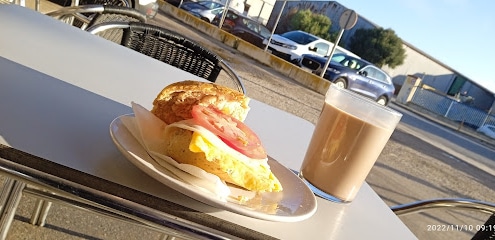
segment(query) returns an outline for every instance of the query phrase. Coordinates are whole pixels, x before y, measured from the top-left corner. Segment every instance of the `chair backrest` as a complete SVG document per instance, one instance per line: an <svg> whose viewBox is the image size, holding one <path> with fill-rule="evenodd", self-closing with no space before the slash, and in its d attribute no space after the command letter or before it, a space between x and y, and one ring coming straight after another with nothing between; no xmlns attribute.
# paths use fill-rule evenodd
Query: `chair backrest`
<svg viewBox="0 0 495 240"><path fill-rule="evenodd" d="M477 227L469 230L473 230L476 231L475 235L470 240L484 240L495 239L495 203L481 201L472 199L458 198L441 198L437 199L432 199L417 201L405 204L390 207L395 214L399 216L408 214L421 212L432 209L443 208L459 209L479 211L480 212L491 214L487 220L483 225L477 225Z"/></svg>
<svg viewBox="0 0 495 240"><path fill-rule="evenodd" d="M93 4L100 5L105 5L120 6L125 7L132 8L132 6L129 0L79 0L78 5L95 5ZM72 5L75 6L75 1L72 1Z"/></svg>
<svg viewBox="0 0 495 240"><path fill-rule="evenodd" d="M146 16L137 10L135 9L123 6L103 5L81 5L77 6L64 7L52 12L47 13L46 15L50 16L82 29L84 30L88 27L105 22L120 21L127 22L146 22Z"/></svg>
<svg viewBox="0 0 495 240"><path fill-rule="evenodd" d="M86 5L106 5L121 6L126 7L133 8L132 3L132 1L128 0L51 0L52 2L63 7L73 6ZM10 0L13 1L20 1L18 0Z"/></svg>
<svg viewBox="0 0 495 240"><path fill-rule="evenodd" d="M200 45L186 38L175 32L153 25L142 23L133 22L129 23L118 22L97 24L86 30L93 34L98 34L113 29L123 29L124 32L121 44L122 45L163 62L213 82L215 82L222 69L233 81L240 92L246 93L243 83L233 69L218 56Z"/></svg>

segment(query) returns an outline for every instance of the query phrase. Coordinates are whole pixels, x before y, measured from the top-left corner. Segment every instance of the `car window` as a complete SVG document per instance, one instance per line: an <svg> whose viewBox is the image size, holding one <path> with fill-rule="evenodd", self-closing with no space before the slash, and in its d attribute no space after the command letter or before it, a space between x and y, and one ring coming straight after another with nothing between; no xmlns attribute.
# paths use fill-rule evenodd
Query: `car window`
<svg viewBox="0 0 495 240"><path fill-rule="evenodd" d="M197 3L199 4L206 7L206 8L211 9L217 8L222 6L224 6L220 4L215 2L201 2Z"/></svg>
<svg viewBox="0 0 495 240"><path fill-rule="evenodd" d="M243 23L246 27L254 32L258 33L260 32L259 25L257 22L244 18L243 20L242 18Z"/></svg>
<svg viewBox="0 0 495 240"><path fill-rule="evenodd" d="M331 61L333 62L342 63L345 58L346 58L345 55L333 55Z"/></svg>
<svg viewBox="0 0 495 240"><path fill-rule="evenodd" d="M226 15L226 18L234 20L238 18L238 15L233 13L229 11L228 11Z"/></svg>
<svg viewBox="0 0 495 240"><path fill-rule="evenodd" d="M242 22L246 27L254 32L255 32L266 38L269 38L271 34L271 33L266 27L259 23L251 19L246 18L242 18Z"/></svg>
<svg viewBox="0 0 495 240"><path fill-rule="evenodd" d="M363 67L367 66L367 64L359 59L351 58L348 57L344 60L343 60L341 64L352 69L358 70L358 71L362 69Z"/></svg>
<svg viewBox="0 0 495 240"><path fill-rule="evenodd" d="M260 26L260 32L259 32L261 36L266 37L264 38L269 38L272 33L267 28L263 26Z"/></svg>
<svg viewBox="0 0 495 240"><path fill-rule="evenodd" d="M348 62L347 67L351 68L352 69L356 69L358 65L356 60L352 59L351 58Z"/></svg>
<svg viewBox="0 0 495 240"><path fill-rule="evenodd" d="M223 12L223 8L217 8L219 9L215 9L210 12L213 14L218 14L222 12Z"/></svg>
<svg viewBox="0 0 495 240"><path fill-rule="evenodd" d="M365 76L369 78L374 78L375 70L376 69L371 68L373 67L367 66L368 67L364 67L363 69L360 70L364 73L365 73L364 77Z"/></svg>
<svg viewBox="0 0 495 240"><path fill-rule="evenodd" d="M389 79L388 79L387 75L380 70L373 66L369 66L363 69L364 72L365 70L368 74L367 77L375 79L382 82L389 83L390 83Z"/></svg>
<svg viewBox="0 0 495 240"><path fill-rule="evenodd" d="M331 61L334 62L339 63L344 66L348 67L352 69L359 70L368 64L359 59L353 58L350 57L344 54L334 54Z"/></svg>
<svg viewBox="0 0 495 240"><path fill-rule="evenodd" d="M299 44L304 45L308 44L317 40L319 39L315 37L310 35L303 32L293 31L295 32L287 32L281 35L281 36L291 40Z"/></svg>
<svg viewBox="0 0 495 240"><path fill-rule="evenodd" d="M326 56L328 52L329 48L329 45L325 43L322 42L320 43L315 44L316 50L317 53L321 55Z"/></svg>
<svg viewBox="0 0 495 240"><path fill-rule="evenodd" d="M383 82L387 82L387 76L382 72L377 70L376 72L375 70L375 73L374 78Z"/></svg>

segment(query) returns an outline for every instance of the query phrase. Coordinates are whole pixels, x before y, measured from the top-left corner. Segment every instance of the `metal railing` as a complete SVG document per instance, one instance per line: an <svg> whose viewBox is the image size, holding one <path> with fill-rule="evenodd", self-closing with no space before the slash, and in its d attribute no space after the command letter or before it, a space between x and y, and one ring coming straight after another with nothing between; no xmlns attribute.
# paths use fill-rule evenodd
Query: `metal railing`
<svg viewBox="0 0 495 240"><path fill-rule="evenodd" d="M465 103L460 102L456 99L431 90L430 89L418 88L410 102L431 112L470 127L476 129L486 124L495 125L495 116Z"/></svg>

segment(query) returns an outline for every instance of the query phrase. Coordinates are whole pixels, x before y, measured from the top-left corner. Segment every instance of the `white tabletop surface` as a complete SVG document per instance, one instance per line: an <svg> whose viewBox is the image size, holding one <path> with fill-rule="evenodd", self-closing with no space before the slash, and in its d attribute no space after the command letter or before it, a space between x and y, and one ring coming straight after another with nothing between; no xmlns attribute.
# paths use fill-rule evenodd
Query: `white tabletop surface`
<svg viewBox="0 0 495 240"><path fill-rule="evenodd" d="M63 165L189 207L281 239L414 239L416 238L369 186L365 183L353 203L345 205L329 202L317 197L318 209L314 216L304 221L293 223L270 222L251 218L209 207L163 186L133 166L116 149L109 136L109 123L117 116L131 112L129 105L133 101L149 108L156 95L163 87L172 82L199 78L140 54L28 9L12 5L0 5L0 142L18 149ZM314 127L310 122L252 99L250 113L246 122L260 136L269 154L287 167L298 170Z"/></svg>

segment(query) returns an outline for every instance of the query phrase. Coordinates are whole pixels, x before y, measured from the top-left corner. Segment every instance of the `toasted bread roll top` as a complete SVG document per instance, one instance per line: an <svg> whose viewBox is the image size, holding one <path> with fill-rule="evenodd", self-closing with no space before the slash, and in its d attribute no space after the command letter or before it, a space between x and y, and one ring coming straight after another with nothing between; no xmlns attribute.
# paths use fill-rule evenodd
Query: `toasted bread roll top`
<svg viewBox="0 0 495 240"><path fill-rule="evenodd" d="M206 106L213 105L224 113L242 121L246 118L249 108L248 104L250 99L243 94L235 90L212 83L193 81L182 81L167 86L157 96L153 103L153 108L151 112L159 118L168 124L183 120L192 118L191 110L194 105L201 105Z"/></svg>

